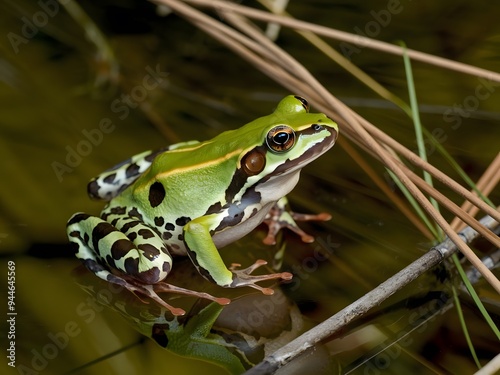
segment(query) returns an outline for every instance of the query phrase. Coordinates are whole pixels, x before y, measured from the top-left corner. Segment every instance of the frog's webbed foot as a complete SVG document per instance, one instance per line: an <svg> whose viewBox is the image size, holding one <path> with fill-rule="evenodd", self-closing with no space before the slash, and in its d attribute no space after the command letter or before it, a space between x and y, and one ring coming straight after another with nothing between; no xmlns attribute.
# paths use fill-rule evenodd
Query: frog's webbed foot
<svg viewBox="0 0 500 375"><path fill-rule="evenodd" d="M306 233L297 225L296 221L327 221L331 219L331 215L327 213L313 214L301 214L286 209L287 201L285 197L277 202L271 209L263 222L268 226L268 233L262 243L273 246L276 242L276 234L283 228L287 228L300 236L302 241L306 243L314 242L314 237Z"/></svg>
<svg viewBox="0 0 500 375"><path fill-rule="evenodd" d="M274 293L273 289L260 286L255 283L268 280L274 280L278 279L287 280L291 280L293 276L291 273L287 272L269 274L261 275L250 275L253 271L262 266L268 263L264 260L258 260L252 265L244 269L238 270L236 268L240 267L240 264L233 263L229 269L234 273L233 281L230 287L236 287L247 286L259 290L266 295L271 295Z"/></svg>
<svg viewBox="0 0 500 375"><path fill-rule="evenodd" d="M168 310L175 316L185 315L184 309L174 307L169 304L159 297L157 293L161 293L163 292L181 294L199 298L207 299L216 302L221 305L226 305L230 303L230 299L225 298L215 297L207 293L194 291L163 282L159 282L155 284L141 284L129 277L119 277L119 279L125 280L125 284L121 283L119 284L135 294L142 302L148 303L141 299L137 294L145 295L154 300L154 301Z"/></svg>

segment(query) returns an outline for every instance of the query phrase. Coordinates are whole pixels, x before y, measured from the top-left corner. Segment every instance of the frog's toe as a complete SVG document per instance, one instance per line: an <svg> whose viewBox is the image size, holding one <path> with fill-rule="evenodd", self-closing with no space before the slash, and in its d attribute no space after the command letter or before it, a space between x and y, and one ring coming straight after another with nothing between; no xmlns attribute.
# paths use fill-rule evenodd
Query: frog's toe
<svg viewBox="0 0 500 375"><path fill-rule="evenodd" d="M140 285L129 283L127 282L124 287L135 294L139 299L145 303L147 302L140 298L138 294L145 295L153 300L161 306L165 308L169 311L175 316L180 316L185 315L185 311L181 308L177 308L172 306L159 297L155 290L156 285Z"/></svg>
<svg viewBox="0 0 500 375"><path fill-rule="evenodd" d="M231 301L230 299L221 297L216 297L204 292L199 292L183 288L170 284L163 282L161 282L156 284L152 285L153 289L157 292L167 292L171 293L182 294L194 297L201 298L213 301L221 305L228 305Z"/></svg>
<svg viewBox="0 0 500 375"><path fill-rule="evenodd" d="M291 214L292 218L296 221L327 221L331 220L332 216L332 215L328 213L310 214L305 214L301 213L291 212Z"/></svg>
<svg viewBox="0 0 500 375"><path fill-rule="evenodd" d="M279 231L285 228L290 230L300 236L302 241L306 243L310 243L314 242L314 237L310 235L301 229L296 222L299 221L327 221L331 219L331 215L327 213L313 214L309 214L297 213L288 209L287 206L288 202L285 197L283 198L275 204L268 213L263 221L268 227L268 232L266 237L264 238L263 243L267 245L272 245L276 244L276 237Z"/></svg>
<svg viewBox="0 0 500 375"><path fill-rule="evenodd" d="M186 314L183 309L174 307L163 300L157 293L173 293L186 295L199 298L207 299L216 302L221 305L226 305L230 303L230 298L215 297L207 293L194 291L163 282L159 282L154 284L141 284L130 278L132 280L127 280L125 285L120 284L135 294L138 298L142 300L137 294L145 295L153 300L157 303L165 308L175 316L180 316Z"/></svg>
<svg viewBox="0 0 500 375"><path fill-rule="evenodd" d="M263 281L272 280L291 280L293 276L291 273L287 272L269 274L259 275L250 275L254 270L262 266L267 264L267 262L263 260L257 260L254 264L247 268L240 270L235 269L241 265L237 264L232 264L230 268L234 275L233 277L233 281L230 287L239 287L246 286L251 287L260 291L266 295L271 295L274 293L274 289L263 287L255 283Z"/></svg>
<svg viewBox="0 0 500 375"><path fill-rule="evenodd" d="M304 231L296 223L296 221L327 221L331 219L331 215L326 213L322 213L314 215L312 214L303 214L292 212L291 211L289 216L287 213L282 214L279 218L273 217L268 217L263 221L268 227L268 232L266 237L264 238L263 243L267 245L272 245L276 244L276 235L280 230L285 228L290 230L300 236L303 243L310 243L314 242L315 238Z"/></svg>

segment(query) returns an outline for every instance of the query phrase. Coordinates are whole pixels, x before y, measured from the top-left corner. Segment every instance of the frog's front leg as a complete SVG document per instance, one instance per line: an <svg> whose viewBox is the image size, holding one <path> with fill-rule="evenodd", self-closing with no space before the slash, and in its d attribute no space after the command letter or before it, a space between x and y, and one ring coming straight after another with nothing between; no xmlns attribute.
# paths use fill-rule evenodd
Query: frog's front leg
<svg viewBox="0 0 500 375"><path fill-rule="evenodd" d="M132 292L144 294L169 310L174 315L184 315L184 310L170 306L158 296L156 292L172 292L204 298L223 304L230 303L227 298L217 298L205 293L196 292L165 283L160 281L167 277L172 265L172 260L165 246L163 241L157 233L136 218L117 215L107 215L108 222L100 218L82 213L77 213L69 220L67 226L67 231L70 241L74 244L76 256L83 261L86 267L103 280L123 286Z"/></svg>
<svg viewBox="0 0 500 375"><path fill-rule="evenodd" d="M235 270L240 264L234 264L228 269L221 258L218 250L213 241L210 230L217 217L216 215L208 215L192 220L184 226L184 241L186 245L188 255L193 263L201 274L208 279L223 287L230 288L248 286L259 290L263 293L269 295L274 294L272 289L259 286L255 283L262 281L279 279L288 280L292 279L292 274L287 272L262 275L250 275L254 270L268 263L263 260L258 260L251 266L245 269Z"/></svg>

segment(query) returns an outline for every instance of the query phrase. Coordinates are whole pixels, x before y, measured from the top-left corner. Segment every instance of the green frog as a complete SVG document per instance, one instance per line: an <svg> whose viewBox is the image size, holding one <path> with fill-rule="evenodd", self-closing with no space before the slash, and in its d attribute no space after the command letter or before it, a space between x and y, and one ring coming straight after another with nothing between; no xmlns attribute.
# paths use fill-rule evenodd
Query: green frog
<svg viewBox="0 0 500 375"><path fill-rule="evenodd" d="M293 276L287 272L253 275L256 269L266 264L264 260L258 260L247 268L241 269L239 264L225 265L219 253L220 248L243 237L262 222L269 225L269 233L264 242L273 243L277 232L283 227L291 228L307 243L313 239L298 227L294 220L327 220L330 215L303 215L285 211L286 196L297 184L301 169L331 148L337 139L338 125L323 113L309 113L309 104L303 97L290 95L281 100L273 113L255 120L238 129L226 131L205 142L192 141L176 144L157 151L148 151L137 155L104 172L89 183L88 192L91 197L109 202L98 217L82 213L74 214L67 223L67 233L76 255L90 271L106 281L120 285L134 293L148 296L167 309L174 315L184 315L184 310L171 306L158 296L158 292L173 292L209 299L222 305L230 303L229 299L178 287L164 282L172 268L172 256L188 256L200 274L210 281L224 288L251 287L271 295L272 289L261 286L257 283L268 280L289 280Z"/></svg>

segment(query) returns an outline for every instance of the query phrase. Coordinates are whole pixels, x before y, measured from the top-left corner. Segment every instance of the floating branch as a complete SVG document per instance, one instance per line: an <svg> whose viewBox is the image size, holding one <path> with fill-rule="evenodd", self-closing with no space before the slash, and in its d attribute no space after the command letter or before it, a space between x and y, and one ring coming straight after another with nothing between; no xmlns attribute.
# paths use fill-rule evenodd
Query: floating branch
<svg viewBox="0 0 500 375"><path fill-rule="evenodd" d="M453 254L457 252L458 248L449 238L435 246L421 257L371 291L323 322L303 334L288 344L276 351L254 367L246 372L245 375L256 375L271 374L321 341L336 333L341 329L379 304L424 273L434 267ZM469 244L480 235L472 228L468 227L458 234L464 242ZM499 228L500 224L491 217L487 216L480 220L481 224L493 231Z"/></svg>

